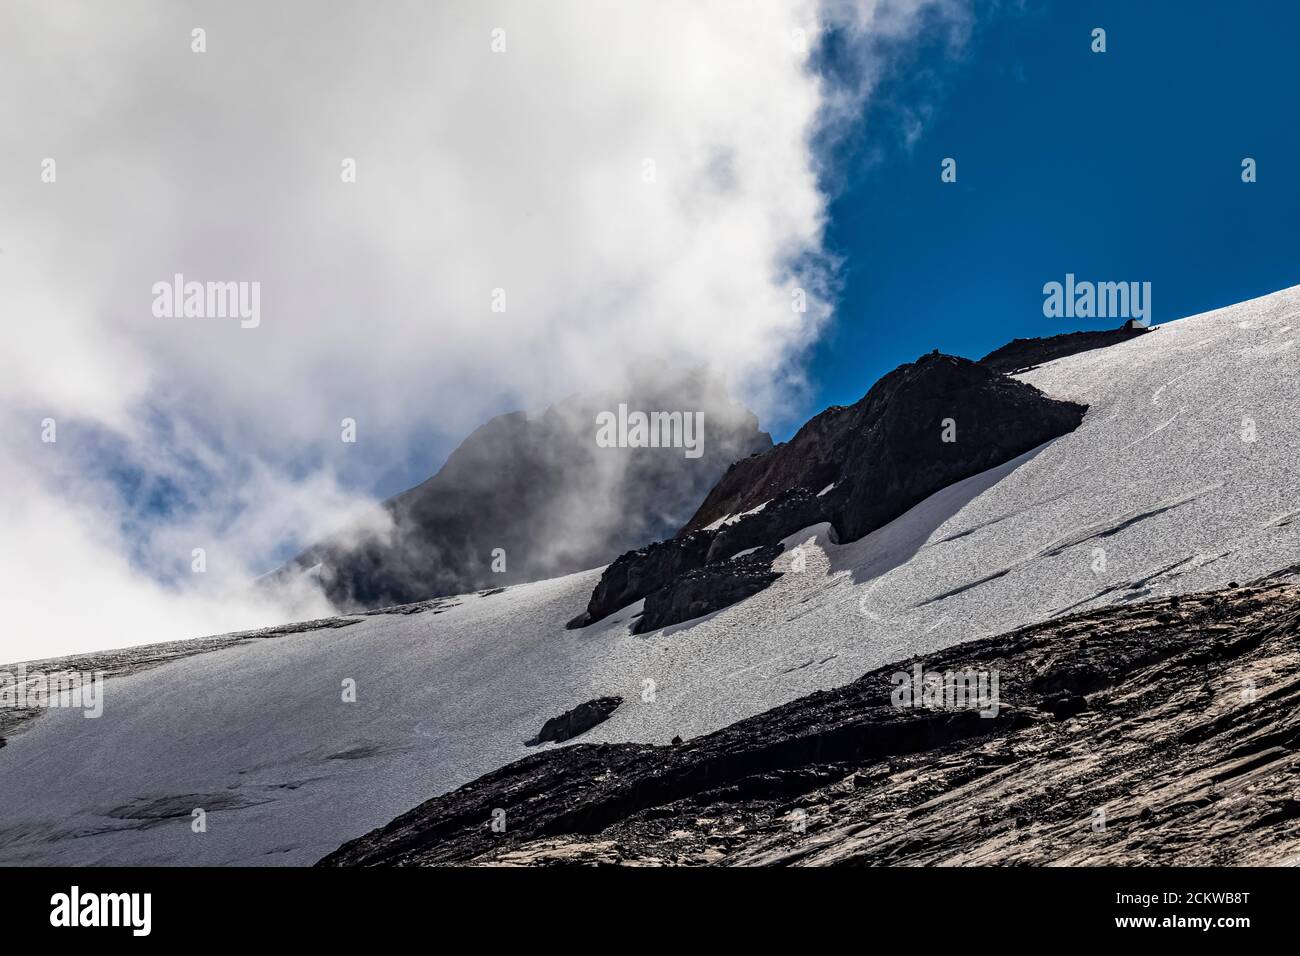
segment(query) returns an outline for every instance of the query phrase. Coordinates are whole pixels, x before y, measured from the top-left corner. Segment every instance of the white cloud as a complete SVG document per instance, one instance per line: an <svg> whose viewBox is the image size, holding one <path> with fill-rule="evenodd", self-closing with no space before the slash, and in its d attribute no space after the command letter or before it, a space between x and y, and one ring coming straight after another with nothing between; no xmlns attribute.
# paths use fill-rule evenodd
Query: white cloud
<svg viewBox="0 0 1300 956"><path fill-rule="evenodd" d="M809 137L828 111L843 119L867 96L879 66L864 58L861 84L833 90L809 71L794 31L805 30L810 46L828 21L898 40L946 1L895 3L736 2L290 3L260 4L40 2L0 11L0 293L8 340L0 358L0 419L13 446L0 471L30 506L8 515L0 571L15 587L6 612L21 634L0 647L0 657L198 634L266 613L213 614L238 602L187 599L153 582L169 550L204 536L243 574L257 571L287 534L306 539L312 519L331 525L364 504L346 490L390 468L416 434L454 438L504 407L533 407L618 378L628 363L709 361L762 416L792 412L799 398L799 356L831 313L822 243L826 206ZM148 474L202 475L213 498L188 501L183 519L161 513L151 528L110 532L124 507L71 422L92 422L121 441L120 455ZM243 330L236 319L154 319L150 286L179 272L191 279L261 282L262 325ZM64 428L56 451L39 443L39 420L52 414ZM340 418L358 420L358 446L338 442ZM809 290L808 312L791 310L794 286ZM190 52L192 28L206 29L207 53ZM56 159L57 183L39 181L44 157ZM340 181L343 159L357 160L358 182ZM495 288L506 290L506 313L489 308ZM495 28L505 30L506 52L491 51Z"/></svg>

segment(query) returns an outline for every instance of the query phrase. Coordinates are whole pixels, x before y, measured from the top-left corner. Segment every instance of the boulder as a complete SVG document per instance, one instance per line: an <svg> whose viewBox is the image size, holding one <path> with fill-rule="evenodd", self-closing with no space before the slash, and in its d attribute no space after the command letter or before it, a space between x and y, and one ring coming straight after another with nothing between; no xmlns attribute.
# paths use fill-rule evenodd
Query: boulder
<svg viewBox="0 0 1300 956"><path fill-rule="evenodd" d="M623 701L622 697L613 696L593 699L546 721L537 735L524 743L528 746L537 746L543 743L566 741L582 734L608 719Z"/></svg>

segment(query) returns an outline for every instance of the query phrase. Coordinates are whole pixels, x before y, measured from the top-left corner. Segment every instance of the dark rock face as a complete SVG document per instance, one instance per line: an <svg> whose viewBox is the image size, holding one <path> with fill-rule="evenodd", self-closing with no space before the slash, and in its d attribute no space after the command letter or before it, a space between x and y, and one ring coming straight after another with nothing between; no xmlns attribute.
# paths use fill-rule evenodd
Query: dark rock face
<svg viewBox="0 0 1300 956"><path fill-rule="evenodd" d="M702 566L705 562L713 537L713 532L696 532L652 544L647 547L623 554L607 567L591 596L586 610L567 624L570 629L583 627L637 601L668 584L678 576Z"/></svg>
<svg viewBox="0 0 1300 956"><path fill-rule="evenodd" d="M526 743L527 747L549 742L563 742L578 736L608 719L623 701L623 697L611 696L598 698L584 703L556 717L547 720L537 735Z"/></svg>
<svg viewBox="0 0 1300 956"><path fill-rule="evenodd" d="M848 448L846 470L834 492L839 513L833 521L841 542L853 541L881 527L942 488L1007 461L1080 425L1087 407L1048 398L1032 386L993 372L968 360L932 353L883 377L866 396Z"/></svg>
<svg viewBox="0 0 1300 956"><path fill-rule="evenodd" d="M981 359L980 364L994 371L1008 374L1027 370L1041 364L1070 355L1107 347L1142 335L1153 330L1147 327L1137 326L1130 320L1118 329L1112 330L1075 332L1048 337L1025 339L1016 339Z"/></svg>
<svg viewBox="0 0 1300 956"><path fill-rule="evenodd" d="M682 530L689 531L705 527L728 515L741 514L796 488L802 488L814 494L838 480L843 472L847 458L850 438L859 419L859 402L853 406L832 406L810 419L790 441L734 463L712 489Z"/></svg>
<svg viewBox="0 0 1300 956"><path fill-rule="evenodd" d="M830 519L832 499L826 496L819 497L802 488L796 488L784 493L758 513L745 516L733 524L723 525L717 532L710 547L707 560L711 562L725 560L742 551L775 543L804 528Z"/></svg>
<svg viewBox="0 0 1300 956"><path fill-rule="evenodd" d="M1006 461L1078 426L1086 407L1049 399L1036 389L971 361L934 352L884 375L855 405L828 409L809 421L789 442L731 465L685 527L685 531L704 527L727 515L744 512L799 487L814 495L834 482L836 488L821 499L825 520L832 520L841 541L852 541L883 525L942 487ZM944 420L955 422L955 441L944 441Z"/></svg>
<svg viewBox="0 0 1300 956"><path fill-rule="evenodd" d="M319 865L459 865L593 863L688 865L1044 865L1277 865L1294 857L1300 832L1295 786L1300 764L1300 660L1294 651L1300 630L1300 576L1295 568L1240 588L1108 608L1056 620L874 670L846 687L820 692L673 747L632 744L575 745L530 756L427 802L328 855ZM999 675L997 716L984 717L973 708L897 705L896 688L918 663L926 672L973 671ZM496 806L509 813L509 832L495 834L486 824Z"/></svg>
<svg viewBox="0 0 1300 956"><path fill-rule="evenodd" d="M383 507L392 520L391 533L348 532L308 549L263 583L275 587L320 563L320 582L329 600L342 611L350 611L410 603L492 587L547 578L604 564L621 553L672 534L731 462L772 446L751 413L730 401L720 383L698 372L665 379L662 375L633 384L626 393L584 396L561 402L534 419L521 412L496 417L470 435L432 479L387 501ZM615 411L621 403L636 411L703 411L703 455L688 459L680 447L598 447L596 414ZM505 551L506 572L493 571L493 549Z"/></svg>
<svg viewBox="0 0 1300 956"><path fill-rule="evenodd" d="M567 623L567 628L581 628L645 597L646 611L631 630L638 633L701 616L726 607L768 586L780 573L770 571L770 563L782 551L775 543L807 526L827 520L825 500L796 487L760 511L716 530L692 531L621 556L606 569L595 589L585 611ZM762 551L731 562L735 554L757 547ZM756 563L760 555L767 556L761 567Z"/></svg>
<svg viewBox="0 0 1300 956"><path fill-rule="evenodd" d="M743 557L713 562L680 575L646 597L643 613L631 628L633 633L642 633L697 618L729 606L766 588L781 575L771 569L771 563L781 552L780 545L772 545Z"/></svg>
<svg viewBox="0 0 1300 956"><path fill-rule="evenodd" d="M849 543L877 529L944 487L1003 463L1080 425L1087 407L1048 398L1033 387L966 360L934 352L883 376L855 406L831 408L806 424L790 442L732 464L678 537L621 557L606 570L585 611L568 625L582 627L644 596L657 609L640 620L638 628L655 627L649 621L690 619L690 606L716 610L755 592L745 590L765 575L756 573L742 585L731 572L710 572L711 566L747 549L773 545L801 529L828 520L838 541ZM670 594L654 595L685 573L694 573L690 581ZM764 507L714 531L705 530L722 519L756 509ZM720 594L708 596L703 591L717 585Z"/></svg>
<svg viewBox="0 0 1300 956"><path fill-rule="evenodd" d="M1074 716L1086 710L1088 706L1086 698L1080 695L1073 695L1062 697L1048 703L1046 708L1059 720L1064 720Z"/></svg>
<svg viewBox="0 0 1300 956"><path fill-rule="evenodd" d="M770 562L781 552L779 547L766 547L808 526L827 519L825 501L797 487L760 511L719 529L689 532L620 556L605 571L592 594L586 610L566 624L570 628L581 628L643 598L647 599L646 612L632 631L636 633L706 614L747 597L770 584L780 574L770 571ZM756 567L752 555L736 562L728 562L735 554L754 548L763 548L763 554L770 555L761 569ZM710 588L718 589L715 595L704 594ZM706 608L686 614L689 607Z"/></svg>

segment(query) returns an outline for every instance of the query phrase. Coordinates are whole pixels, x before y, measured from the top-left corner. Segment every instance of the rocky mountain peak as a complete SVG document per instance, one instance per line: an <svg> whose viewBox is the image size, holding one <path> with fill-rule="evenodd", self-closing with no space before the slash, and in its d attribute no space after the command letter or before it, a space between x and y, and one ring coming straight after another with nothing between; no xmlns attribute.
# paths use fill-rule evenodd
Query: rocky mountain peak
<svg viewBox="0 0 1300 956"><path fill-rule="evenodd" d="M635 372L629 385L566 398L534 417L519 411L497 416L471 433L433 477L383 503L393 523L389 535L347 532L307 549L268 580L272 585L319 565L320 585L335 607L346 611L408 603L485 588L542 579L604 564L622 552L673 534L731 462L771 447L770 436L760 431L754 413L731 400L722 381L698 368L670 374L657 369ZM623 424L602 434L599 426L604 420Z"/></svg>

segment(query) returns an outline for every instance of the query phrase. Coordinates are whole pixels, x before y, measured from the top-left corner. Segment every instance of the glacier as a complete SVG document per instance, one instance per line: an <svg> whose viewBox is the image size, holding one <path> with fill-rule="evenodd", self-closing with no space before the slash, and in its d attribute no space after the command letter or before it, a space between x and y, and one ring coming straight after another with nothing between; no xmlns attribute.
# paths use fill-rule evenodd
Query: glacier
<svg viewBox="0 0 1300 956"><path fill-rule="evenodd" d="M637 604L581 631L563 625L584 607L601 569L434 602L422 609L358 616L352 624L227 645L107 681L99 720L61 709L43 713L0 748L0 865L305 865L434 795L535 751L525 745L547 719L595 696L623 696L625 704L579 740L662 742L697 736L816 690L849 682L874 667L1071 612L1248 580L1300 562L1300 494L1295 467L1300 429L1300 286L1160 326L1149 335L1054 361L1016 376L1049 394L1091 406L1080 428L1003 465L944 489L858 542L837 546L823 524L791 536L774 567L789 571L765 591L708 617L639 636L628 631ZM205 810L206 832L193 832L194 809ZM344 702L346 683L355 682L356 702Z"/></svg>

